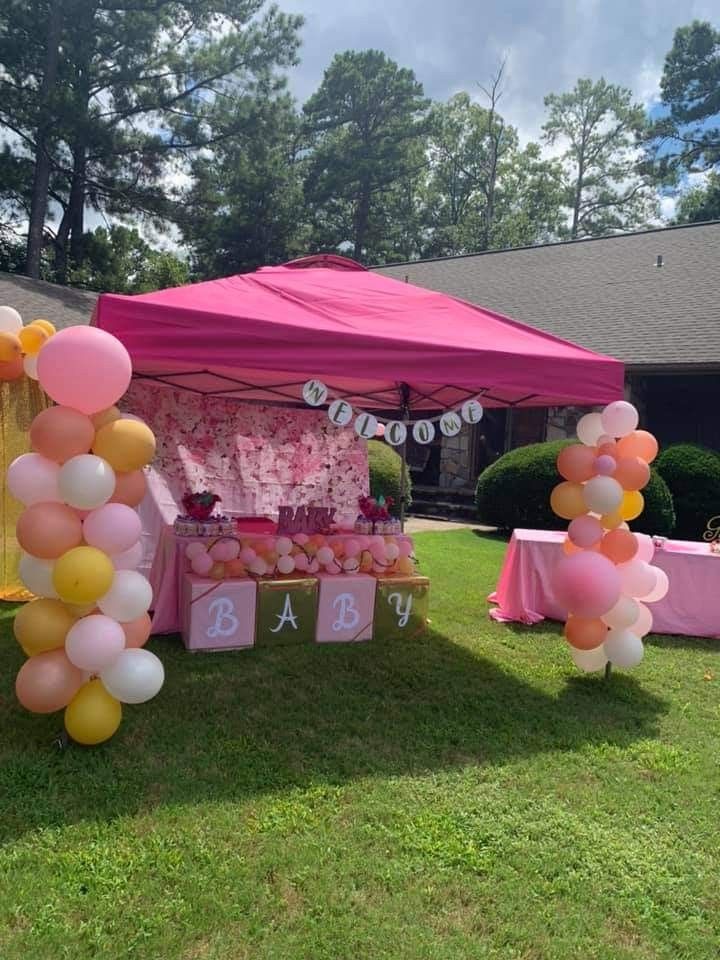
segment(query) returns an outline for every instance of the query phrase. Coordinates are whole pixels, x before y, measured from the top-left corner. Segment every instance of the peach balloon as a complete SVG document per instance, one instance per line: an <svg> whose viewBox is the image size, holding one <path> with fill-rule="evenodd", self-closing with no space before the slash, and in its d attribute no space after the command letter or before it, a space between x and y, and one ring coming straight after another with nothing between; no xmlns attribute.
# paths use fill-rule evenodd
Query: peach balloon
<svg viewBox="0 0 720 960"><path fill-rule="evenodd" d="M122 503L131 507L137 507L145 497L147 490L147 482L144 473L140 470L124 473L116 473L116 480L114 492L109 502L114 503Z"/></svg>
<svg viewBox="0 0 720 960"><path fill-rule="evenodd" d="M9 331L0 331L0 362L5 363L11 363L19 359L21 360L22 348L21 342L18 335Z"/></svg>
<svg viewBox="0 0 720 960"><path fill-rule="evenodd" d="M16 533L18 542L24 551L34 557L49 560L56 559L82 542L82 524L76 513L66 505L59 503L39 503L30 506L23 511L17 522Z"/></svg>
<svg viewBox="0 0 720 960"><path fill-rule="evenodd" d="M600 546L601 552L616 564L620 564L628 562L634 558L638 550L638 541L636 536L628 530L618 528L610 531L604 536Z"/></svg>
<svg viewBox="0 0 720 960"><path fill-rule="evenodd" d="M579 483L563 482L554 488L551 494L550 503L553 512L563 519L572 520L588 512L583 496L583 487Z"/></svg>
<svg viewBox="0 0 720 960"><path fill-rule="evenodd" d="M22 357L18 357L9 362L0 362L0 382L9 382L19 379L24 375L25 371L24 365Z"/></svg>
<svg viewBox="0 0 720 960"><path fill-rule="evenodd" d="M647 462L639 457L621 457L618 461L613 476L626 491L638 491L643 489L648 483L650 479L650 469Z"/></svg>
<svg viewBox="0 0 720 960"><path fill-rule="evenodd" d="M573 617L569 618L565 626L564 633L568 643L576 649L589 650L599 647L604 641L608 632L608 628L602 620L593 618Z"/></svg>
<svg viewBox="0 0 720 960"><path fill-rule="evenodd" d="M30 429L30 441L33 449L48 459L61 464L75 456L89 452L95 433L93 425L89 417L72 408L63 406L53 406L39 413L32 422Z"/></svg>
<svg viewBox="0 0 720 960"><path fill-rule="evenodd" d="M619 457L639 457L648 463L652 463L658 454L658 443L654 436L649 432L642 430L636 430L621 439L618 443L618 453Z"/></svg>
<svg viewBox="0 0 720 960"><path fill-rule="evenodd" d="M618 455L618 445L614 440L610 440L599 444L597 450L597 456L609 456L616 459Z"/></svg>
<svg viewBox="0 0 720 960"><path fill-rule="evenodd" d="M63 649L56 649L33 656L25 662L17 675L15 688L17 697L22 706L29 711L43 714L50 713L63 709L74 697L83 683L83 673L69 661Z"/></svg>
<svg viewBox="0 0 720 960"><path fill-rule="evenodd" d="M557 459L557 465L558 471L563 478L574 483L581 483L591 478L594 474L594 465L596 454L594 448L579 444L574 444L562 449Z"/></svg>
<svg viewBox="0 0 720 960"><path fill-rule="evenodd" d="M30 657L64 646L66 637L75 622L75 617L59 600L48 598L40 598L22 606L16 615L13 625L14 635L26 655Z"/></svg>
<svg viewBox="0 0 720 960"><path fill-rule="evenodd" d="M115 405L92 415L91 418L95 431L98 431L104 426L121 418L121 412Z"/></svg>
<svg viewBox="0 0 720 960"><path fill-rule="evenodd" d="M127 623L121 624L125 635L126 648L139 648L144 646L147 642L150 636L152 622L149 614L146 613L136 619Z"/></svg>

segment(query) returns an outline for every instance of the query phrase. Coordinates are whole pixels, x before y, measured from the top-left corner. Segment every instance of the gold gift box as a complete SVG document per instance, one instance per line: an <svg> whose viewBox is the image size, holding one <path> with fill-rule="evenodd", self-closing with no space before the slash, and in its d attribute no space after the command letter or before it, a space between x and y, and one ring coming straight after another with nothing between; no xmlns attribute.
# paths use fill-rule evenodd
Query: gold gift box
<svg viewBox="0 0 720 960"><path fill-rule="evenodd" d="M287 578L289 579L260 581L257 589L256 646L275 646L293 644L313 644L315 640L318 599L318 581L314 578Z"/></svg>
<svg viewBox="0 0 720 960"><path fill-rule="evenodd" d="M416 638L425 633L428 620L429 594L430 581L427 577L415 576L377 577L373 639L391 640Z"/></svg>

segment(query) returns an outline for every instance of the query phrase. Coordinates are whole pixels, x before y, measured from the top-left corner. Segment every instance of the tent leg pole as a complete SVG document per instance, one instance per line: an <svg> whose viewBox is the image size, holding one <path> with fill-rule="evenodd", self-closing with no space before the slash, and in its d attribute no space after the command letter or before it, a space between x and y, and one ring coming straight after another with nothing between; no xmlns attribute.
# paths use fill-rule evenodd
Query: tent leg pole
<svg viewBox="0 0 720 960"><path fill-rule="evenodd" d="M407 500L407 435L401 446L401 468L400 491L400 518L401 530L404 534L405 526L405 519ZM409 405L410 393L410 387L405 383L400 384L401 416L407 430L410 419L410 409Z"/></svg>

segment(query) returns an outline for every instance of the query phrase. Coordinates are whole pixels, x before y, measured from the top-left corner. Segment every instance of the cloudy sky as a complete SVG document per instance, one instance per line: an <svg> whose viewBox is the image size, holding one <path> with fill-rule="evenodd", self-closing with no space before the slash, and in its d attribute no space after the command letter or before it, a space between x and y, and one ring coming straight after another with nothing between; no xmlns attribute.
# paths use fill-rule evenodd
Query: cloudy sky
<svg viewBox="0 0 720 960"><path fill-rule="evenodd" d="M292 90L301 101L314 91L334 53L347 49L379 48L402 65L413 69L430 97L443 100L459 90L477 91L477 83L486 81L503 57L507 57L508 78L503 102L504 116L520 129L521 138L537 137L542 123L544 94L570 89L579 76L604 77L609 81L629 86L643 103L650 104L657 98L664 57L671 45L675 28L696 19L705 19L720 25L720 0L563 0L311 0L278 0L282 10L304 14L302 64L292 75Z"/></svg>

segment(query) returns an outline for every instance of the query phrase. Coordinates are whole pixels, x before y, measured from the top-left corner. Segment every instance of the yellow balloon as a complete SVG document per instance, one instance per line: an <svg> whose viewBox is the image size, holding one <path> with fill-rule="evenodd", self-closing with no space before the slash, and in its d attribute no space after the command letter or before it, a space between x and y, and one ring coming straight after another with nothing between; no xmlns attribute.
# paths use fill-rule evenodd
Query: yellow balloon
<svg viewBox="0 0 720 960"><path fill-rule="evenodd" d="M13 626L15 637L25 653L29 657L55 649L63 647L67 633L77 620L73 616L59 600L54 599L40 598L24 605L17 613Z"/></svg>
<svg viewBox="0 0 720 960"><path fill-rule="evenodd" d="M605 530L614 530L622 524L624 519L620 511L619 510L612 514L604 515L600 519L601 524Z"/></svg>
<svg viewBox="0 0 720 960"><path fill-rule="evenodd" d="M64 605L66 609L70 612L74 619L80 619L98 610L95 603L90 603L81 605L67 604Z"/></svg>
<svg viewBox="0 0 720 960"><path fill-rule="evenodd" d="M49 339L49 335L42 327L35 325L29 325L24 327L17 333L24 353L30 356L36 355L44 344Z"/></svg>
<svg viewBox="0 0 720 960"><path fill-rule="evenodd" d="M119 419L104 426L97 432L92 449L94 453L107 461L116 472L125 473L140 469L150 463L155 454L156 443L154 435L148 426L136 420Z"/></svg>
<svg viewBox="0 0 720 960"><path fill-rule="evenodd" d="M94 426L96 431L98 431L106 425L120 419L121 415L120 411L115 405L91 416L90 418Z"/></svg>
<svg viewBox="0 0 720 960"><path fill-rule="evenodd" d="M623 520L628 521L634 520L643 512L644 506L644 496L638 491L628 491L624 493L622 502L619 510Z"/></svg>
<svg viewBox="0 0 720 960"><path fill-rule="evenodd" d="M583 488L580 483L562 482L553 489L550 500L551 507L554 513L563 519L572 520L588 511L583 496Z"/></svg>
<svg viewBox="0 0 720 960"><path fill-rule="evenodd" d="M104 742L114 735L122 720L122 704L107 692L100 679L95 679L84 684L65 709L64 722L67 733L77 743L90 746Z"/></svg>
<svg viewBox="0 0 720 960"><path fill-rule="evenodd" d="M397 572L404 575L413 575L415 572L415 568L413 560L409 557L400 556L397 560L396 564Z"/></svg>
<svg viewBox="0 0 720 960"><path fill-rule="evenodd" d="M52 323L47 320L38 318L32 321L28 326L35 326L39 327L45 331L49 337L53 336L56 332L56 328Z"/></svg>
<svg viewBox="0 0 720 960"><path fill-rule="evenodd" d="M56 561L53 573L53 585L60 598L67 603L79 606L91 604L106 594L111 587L115 572L112 562L108 556L99 549L87 546L81 546L69 550Z"/></svg>

